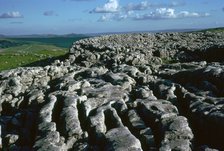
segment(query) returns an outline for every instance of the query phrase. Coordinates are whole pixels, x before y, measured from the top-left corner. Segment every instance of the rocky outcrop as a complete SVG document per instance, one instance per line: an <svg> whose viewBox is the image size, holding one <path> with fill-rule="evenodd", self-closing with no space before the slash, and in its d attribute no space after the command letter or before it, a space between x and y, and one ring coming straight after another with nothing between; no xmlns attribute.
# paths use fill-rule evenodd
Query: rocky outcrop
<svg viewBox="0 0 224 151"><path fill-rule="evenodd" d="M74 43L69 53L69 57L63 60L57 60L49 66L41 67L26 67L0 72L0 127L1 131L0 138L1 149L6 150L91 150L109 150L113 151L126 150L159 150L163 151L174 150L186 151L195 150L223 150L224 130L224 84L224 68L223 64L224 56L224 33L196 33L135 34L111 35L80 40Z"/></svg>

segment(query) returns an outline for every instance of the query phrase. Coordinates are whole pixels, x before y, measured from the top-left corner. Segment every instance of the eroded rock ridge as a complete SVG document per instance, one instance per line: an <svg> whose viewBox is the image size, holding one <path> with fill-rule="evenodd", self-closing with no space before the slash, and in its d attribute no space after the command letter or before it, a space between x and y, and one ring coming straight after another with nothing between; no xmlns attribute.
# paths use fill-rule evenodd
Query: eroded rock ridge
<svg viewBox="0 0 224 151"><path fill-rule="evenodd" d="M61 61L57 60L49 66L41 67L26 67L0 72L0 123L1 133L0 142L2 150L46 150L51 151L72 150L77 151L88 150L99 151L103 150L114 151L142 151L155 150L165 151L176 150L180 151L201 150L224 150L224 128L224 33L197 32L193 33L175 33L153 34L148 33L140 34L111 35L85 39L75 42L70 51L68 57Z"/></svg>

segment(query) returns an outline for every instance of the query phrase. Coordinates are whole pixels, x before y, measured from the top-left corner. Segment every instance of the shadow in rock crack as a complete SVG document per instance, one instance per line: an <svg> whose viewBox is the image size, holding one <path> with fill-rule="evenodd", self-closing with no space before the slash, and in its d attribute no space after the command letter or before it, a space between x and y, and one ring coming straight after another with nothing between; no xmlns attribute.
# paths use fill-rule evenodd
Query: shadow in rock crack
<svg viewBox="0 0 224 151"><path fill-rule="evenodd" d="M36 124L38 108L30 108L18 109L11 107L5 103L2 103L3 107L4 107L0 117L1 139L2 137L2 149L5 150L32 150L32 147L34 143L36 135Z"/></svg>
<svg viewBox="0 0 224 151"><path fill-rule="evenodd" d="M224 60L224 48L222 47L216 46L212 46L208 48L202 49L197 49L193 51L188 48L186 48L184 47L179 49L179 53L177 53L177 55L181 62L186 62L199 61L216 62L223 62Z"/></svg>
<svg viewBox="0 0 224 151"><path fill-rule="evenodd" d="M59 60L62 61L68 58L69 56L69 54L65 54L65 55L54 57L52 57L41 60L30 63L23 66L21 67L34 67L39 66L44 67L48 65L51 65L55 60Z"/></svg>
<svg viewBox="0 0 224 151"><path fill-rule="evenodd" d="M222 150L224 149L224 145L223 142L224 138L223 133L224 135L224 129L223 131L224 124L222 119L222 115L223 111L219 109L213 104L207 103L208 101L206 103L206 98L200 97L188 92L189 91L185 90L181 87L177 87L177 91L176 89L175 94L177 97L177 106L180 113L182 115L188 118L188 120L194 134L194 148L197 148L204 145L205 144L209 146L210 147Z"/></svg>
<svg viewBox="0 0 224 151"><path fill-rule="evenodd" d="M211 48L206 49L204 53L203 51L199 53L200 56L202 60L206 60L208 62L223 62L224 60L224 48L215 47L211 47Z"/></svg>

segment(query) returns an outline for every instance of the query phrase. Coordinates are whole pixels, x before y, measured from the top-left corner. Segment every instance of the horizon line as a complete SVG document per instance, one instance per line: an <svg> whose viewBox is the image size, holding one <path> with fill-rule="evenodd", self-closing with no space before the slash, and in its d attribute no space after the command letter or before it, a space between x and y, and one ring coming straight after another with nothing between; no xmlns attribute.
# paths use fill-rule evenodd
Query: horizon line
<svg viewBox="0 0 224 151"><path fill-rule="evenodd" d="M1 34L0 32L0 38L8 37L12 37L16 36L14 37L25 36L50 36L48 37L53 36L61 36L78 35L99 35L110 34L114 34L131 33L143 33L150 32L154 33L161 32L185 32L194 31L210 29L223 28L224 28L224 27L212 27L210 28L184 28L180 29L182 28L176 29L165 29L151 30L147 30L131 31L118 31L110 32L112 31L100 32L84 33L76 33L74 32L61 34L49 33L40 33L24 34L13 35L11 34Z"/></svg>

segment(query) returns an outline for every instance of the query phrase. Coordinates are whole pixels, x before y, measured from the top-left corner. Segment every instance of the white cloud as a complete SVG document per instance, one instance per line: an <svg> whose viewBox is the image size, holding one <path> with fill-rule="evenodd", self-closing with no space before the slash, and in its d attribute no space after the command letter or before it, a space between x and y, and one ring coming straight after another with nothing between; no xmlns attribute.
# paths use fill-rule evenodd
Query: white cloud
<svg viewBox="0 0 224 151"><path fill-rule="evenodd" d="M118 0L109 0L108 2L104 4L105 5L101 7L97 7L90 12L92 13L114 13L119 11L119 4Z"/></svg>
<svg viewBox="0 0 224 151"><path fill-rule="evenodd" d="M146 14L140 15L139 14L134 17L135 20L145 20L149 19L153 20L164 19L175 19L180 18L201 17L206 17L210 15L209 13L205 13L201 14L196 12L189 12L187 11L175 12L175 9L171 8L159 8L154 11L155 12L150 12Z"/></svg>
<svg viewBox="0 0 224 151"><path fill-rule="evenodd" d="M151 13L153 17L158 18L156 17L167 18L176 18L175 10L171 8L160 8L156 9L156 11L152 13Z"/></svg>
<svg viewBox="0 0 224 151"><path fill-rule="evenodd" d="M127 11L141 10L145 10L149 8L150 6L150 5L147 1L143 1L138 4L129 3L126 7L123 8Z"/></svg>
<svg viewBox="0 0 224 151"><path fill-rule="evenodd" d="M171 3L159 3L151 4L151 7L156 7L158 8L161 7L159 8L164 7L170 7L168 8L172 7L171 8L180 6L184 6L185 4L186 3L182 0L177 1L179 0L174 0L176 1L172 1Z"/></svg>
<svg viewBox="0 0 224 151"><path fill-rule="evenodd" d="M111 18L110 14L108 15L107 13L106 15L102 15L99 19L98 21L101 22L103 22L111 20Z"/></svg>
<svg viewBox="0 0 224 151"><path fill-rule="evenodd" d="M170 3L150 3L147 1L143 1L139 3L135 4L134 3L130 3L126 6L123 7L124 10L129 11L136 11L147 10L151 8L155 8L168 7L172 7L170 8L174 7L181 6L185 5L185 2L181 0L177 1L173 1Z"/></svg>
<svg viewBox="0 0 224 151"><path fill-rule="evenodd" d="M176 17L180 18L193 17L206 17L211 15L209 13L205 13L201 14L194 12L182 11L176 15L178 16Z"/></svg>
<svg viewBox="0 0 224 151"><path fill-rule="evenodd" d="M11 18L23 18L23 15L19 14L21 13L17 11L12 11L14 12L9 12L1 14L0 17L0 18L4 19Z"/></svg>
<svg viewBox="0 0 224 151"><path fill-rule="evenodd" d="M101 18L97 21L102 22L109 21L113 20L120 21L128 18L130 16L128 14L120 13L115 13L117 14L113 13L108 13L110 14L106 14L100 17Z"/></svg>

